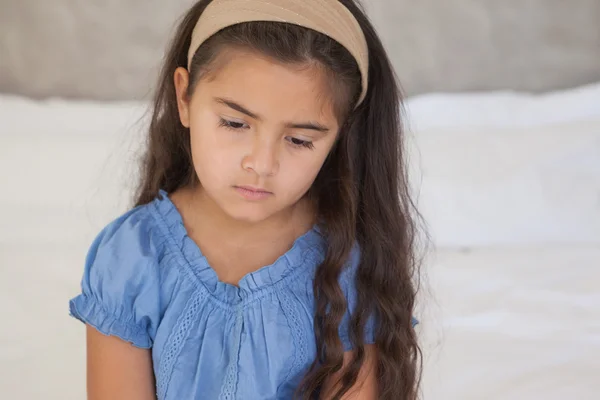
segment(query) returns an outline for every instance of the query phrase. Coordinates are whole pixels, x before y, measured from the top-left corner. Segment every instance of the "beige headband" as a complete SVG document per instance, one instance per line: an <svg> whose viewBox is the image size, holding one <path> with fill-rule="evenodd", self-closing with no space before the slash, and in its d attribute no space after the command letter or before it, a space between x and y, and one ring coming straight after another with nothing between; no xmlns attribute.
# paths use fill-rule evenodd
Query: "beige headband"
<svg viewBox="0 0 600 400"><path fill-rule="evenodd" d="M368 48L364 34L359 24L350 11L337 0L213 0L205 9L196 25L192 34L191 43L188 53L188 70L190 69L193 56L204 41L225 27L245 22L258 21L269 21L289 23L309 28L326 35L336 41L347 49L356 60L362 77L362 91L357 106L364 100L368 87Z"/></svg>

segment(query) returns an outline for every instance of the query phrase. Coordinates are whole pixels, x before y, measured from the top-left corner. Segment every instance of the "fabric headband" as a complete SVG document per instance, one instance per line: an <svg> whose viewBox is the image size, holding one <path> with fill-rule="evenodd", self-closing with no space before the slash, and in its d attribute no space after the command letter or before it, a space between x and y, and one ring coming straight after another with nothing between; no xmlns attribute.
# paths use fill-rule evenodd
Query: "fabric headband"
<svg viewBox="0 0 600 400"><path fill-rule="evenodd" d="M362 89L357 106L364 100L368 87L368 48L364 34L358 22L349 10L337 0L213 0L206 8L199 19L192 33L191 44L188 53L188 70L190 70L192 58L203 42L222 29L239 23L257 21L270 21L294 24L317 31L331 38L346 48L356 60L361 74L362 82Z"/></svg>

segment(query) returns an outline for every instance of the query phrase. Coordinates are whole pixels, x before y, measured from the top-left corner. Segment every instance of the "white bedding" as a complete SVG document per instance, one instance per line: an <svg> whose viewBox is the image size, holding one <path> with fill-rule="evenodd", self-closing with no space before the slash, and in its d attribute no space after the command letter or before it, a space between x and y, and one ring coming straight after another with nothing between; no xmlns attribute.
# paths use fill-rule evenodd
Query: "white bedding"
<svg viewBox="0 0 600 400"><path fill-rule="evenodd" d="M424 399L461 400L562 400L566 399L595 400L600 392L600 306L599 281L600 247L580 246L565 246L549 248L497 249L477 249L469 252L445 251L438 254L435 262L428 263L430 293L425 293L427 310L420 313L419 333L422 337L426 362L424 376ZM83 326L67 317L66 300L77 291L80 266L86 247L83 243L77 245L44 244L1 246L0 264L11 269L0 280L2 327L0 331L0 386L3 398L26 400L42 399L55 400L84 399L85 359Z"/></svg>
<svg viewBox="0 0 600 400"><path fill-rule="evenodd" d="M480 248L463 252L452 250L439 252L435 260L427 265L430 276L430 294L423 293L428 309L421 329L426 357L424 380L424 399L489 400L591 400L600 398L600 289L600 246L555 246L512 248Z"/></svg>
<svg viewBox="0 0 600 400"><path fill-rule="evenodd" d="M597 399L600 388L600 211L600 84L541 96L508 93L421 96L407 102L413 166L421 205L438 249L424 263L428 278L421 294L418 327L425 355L424 399L487 399ZM53 101L38 103L19 98L0 96L0 316L0 391L2 399L84 399L85 361L83 327L68 317L67 300L77 292L83 259L91 240L101 227L126 208L142 124L143 104L105 104Z"/></svg>
<svg viewBox="0 0 600 400"><path fill-rule="evenodd" d="M434 94L410 99L407 105L407 126L410 132L415 180L418 185L420 205L438 245L443 247L569 243L600 243L600 83L566 91L535 95L508 92L452 95Z"/></svg>

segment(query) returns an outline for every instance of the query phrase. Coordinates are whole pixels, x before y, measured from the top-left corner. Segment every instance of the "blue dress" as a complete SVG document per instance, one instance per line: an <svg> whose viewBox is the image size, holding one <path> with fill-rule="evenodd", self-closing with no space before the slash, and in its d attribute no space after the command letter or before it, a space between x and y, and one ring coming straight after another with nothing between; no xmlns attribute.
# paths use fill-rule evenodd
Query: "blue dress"
<svg viewBox="0 0 600 400"><path fill-rule="evenodd" d="M299 383L316 355L313 326L314 300L312 284L316 268L323 259L324 241L316 228L297 239L292 248L272 264L247 275L235 286L221 282L193 240L188 236L180 214L164 191L153 202L135 208L109 224L95 239L87 256L82 284L82 293L69 302L72 316L94 327L103 334L116 336L141 348L151 348L158 399L228 399L291 399ZM348 311L340 325L339 334L346 351L352 348L347 332L349 316L356 302L353 286L353 274L359 260L359 250L355 248L347 267L341 275L340 283L348 302ZM374 343L372 324L366 324L365 343Z"/></svg>

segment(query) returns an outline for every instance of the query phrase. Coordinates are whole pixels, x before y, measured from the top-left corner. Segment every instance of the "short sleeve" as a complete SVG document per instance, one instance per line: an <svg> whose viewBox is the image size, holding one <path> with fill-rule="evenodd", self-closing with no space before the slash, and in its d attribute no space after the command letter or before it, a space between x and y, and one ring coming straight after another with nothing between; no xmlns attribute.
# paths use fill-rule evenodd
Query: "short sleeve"
<svg viewBox="0 0 600 400"><path fill-rule="evenodd" d="M356 307L357 301L356 285L355 283L356 273L360 260L360 250L357 244L353 249L347 266L340 276L340 285L344 293L347 300L347 310L343 318L339 328L339 334L345 351L350 351L353 347L349 333L351 316ZM364 344L375 344L375 321L374 316L370 316L365 325L364 338ZM412 321L413 328L419 322L413 316Z"/></svg>
<svg viewBox="0 0 600 400"><path fill-rule="evenodd" d="M159 321L160 311L160 281L156 246L152 240L150 230L152 217L141 210L134 210L111 223L97 236L87 254L81 286L81 294L70 301L70 314L77 319L95 328L102 334L116 336L141 348L151 348Z"/></svg>

